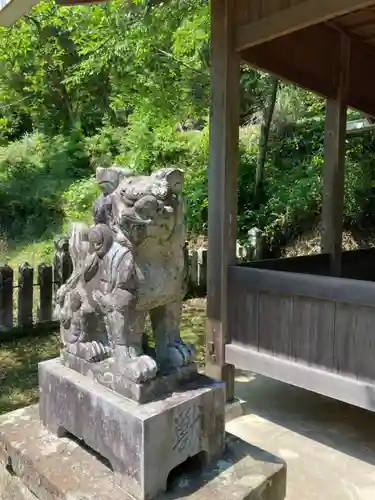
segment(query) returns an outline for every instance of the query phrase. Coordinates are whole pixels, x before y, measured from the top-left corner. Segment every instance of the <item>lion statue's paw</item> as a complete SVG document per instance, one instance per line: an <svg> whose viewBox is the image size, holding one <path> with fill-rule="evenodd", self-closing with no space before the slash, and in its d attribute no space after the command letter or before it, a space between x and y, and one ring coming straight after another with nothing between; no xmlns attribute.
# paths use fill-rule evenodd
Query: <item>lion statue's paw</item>
<svg viewBox="0 0 375 500"><path fill-rule="evenodd" d="M178 340L168 346L168 363L171 368L179 368L187 365L194 362L194 355L193 348L180 340Z"/></svg>
<svg viewBox="0 0 375 500"><path fill-rule="evenodd" d="M149 356L143 355L136 357L128 357L125 360L126 352L120 353L116 347L115 354L116 371L120 373L124 377L138 384L146 382L155 378L158 370L157 362ZM120 348L121 350L127 348Z"/></svg>

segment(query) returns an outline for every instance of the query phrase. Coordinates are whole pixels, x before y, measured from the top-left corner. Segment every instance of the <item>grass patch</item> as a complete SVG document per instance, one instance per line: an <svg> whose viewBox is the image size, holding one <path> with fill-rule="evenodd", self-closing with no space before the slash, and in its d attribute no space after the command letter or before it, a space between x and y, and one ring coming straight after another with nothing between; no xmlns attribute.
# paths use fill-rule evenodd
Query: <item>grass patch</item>
<svg viewBox="0 0 375 500"><path fill-rule="evenodd" d="M52 264L54 252L54 247L52 239L50 240L36 241L28 243L19 243L10 245L9 250L4 259L9 266L17 273L20 265L27 262L34 268L36 273L37 268L41 263Z"/></svg>
<svg viewBox="0 0 375 500"><path fill-rule="evenodd" d="M186 301L184 305L181 326L181 335L185 343L191 344L194 346L197 363L202 364L204 360L205 344L205 333L206 311L206 303L205 299L191 299L193 300Z"/></svg>
<svg viewBox="0 0 375 500"><path fill-rule="evenodd" d="M47 337L34 337L6 343L0 343L0 414L8 412L38 402L38 379L37 366L39 362L58 356L59 334L52 334ZM184 305L181 327L181 334L185 342L194 345L198 363L202 363L204 354L205 306L205 301L201 299L188 300Z"/></svg>
<svg viewBox="0 0 375 500"><path fill-rule="evenodd" d="M38 381L37 366L39 362L57 356L59 345L59 335L53 334L48 337L42 337L28 338L17 341L4 343L0 343L0 414L14 410L18 408L26 406L36 402L38 398Z"/></svg>

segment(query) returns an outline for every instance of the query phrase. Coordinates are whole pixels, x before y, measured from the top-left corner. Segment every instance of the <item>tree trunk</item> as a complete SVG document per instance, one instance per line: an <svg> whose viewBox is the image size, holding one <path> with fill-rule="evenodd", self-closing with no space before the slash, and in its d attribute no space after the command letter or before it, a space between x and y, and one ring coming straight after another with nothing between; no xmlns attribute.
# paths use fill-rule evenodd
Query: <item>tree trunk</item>
<svg viewBox="0 0 375 500"><path fill-rule="evenodd" d="M273 77L270 77L271 87L270 95L263 112L261 126L259 142L259 147L256 172L253 195L255 199L263 182L264 173L270 129L275 106L276 102L279 80Z"/></svg>

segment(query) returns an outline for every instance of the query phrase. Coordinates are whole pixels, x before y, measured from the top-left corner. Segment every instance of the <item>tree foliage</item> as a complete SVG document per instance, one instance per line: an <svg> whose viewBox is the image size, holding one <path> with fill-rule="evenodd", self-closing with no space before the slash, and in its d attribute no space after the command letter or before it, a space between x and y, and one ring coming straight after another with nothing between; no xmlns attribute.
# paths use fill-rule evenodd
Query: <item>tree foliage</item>
<svg viewBox="0 0 375 500"><path fill-rule="evenodd" d="M99 5L67 7L58 7L53 0L42 0L30 13L10 29L0 29L0 99L2 114L1 129L5 138L12 139L36 128L50 134L64 132L79 127L88 136L106 124L126 126L130 114L141 114L142 120L152 115L154 119L181 121L187 119L207 119L208 113L210 74L209 3L205 0L173 0L168 3L145 0L115 0ZM242 106L241 114L243 122L249 121L263 107L268 84L268 77L244 66L241 72Z"/></svg>
<svg viewBox="0 0 375 500"><path fill-rule="evenodd" d="M23 20L10 29L0 30L0 99L3 118L1 125L8 140L34 128L51 133L63 132L79 126L86 134L92 133L105 124L125 125L130 112L139 111L144 115L146 110L165 118L182 119L186 116L201 116L207 113L209 78L208 5L200 1L182 0L169 5L159 4L152 6L142 1L132 3L116 0L101 5L58 8L53 0L41 1Z"/></svg>
<svg viewBox="0 0 375 500"><path fill-rule="evenodd" d="M93 181L94 166L116 162L146 173L170 162L185 168L188 227L192 234L205 233L207 225L207 202L208 125L210 92L210 33L208 0L116 0L88 6L58 7L53 0L41 0L31 12L10 29L0 28L0 192L3 200L0 209L0 228L11 236L40 235L47 229L60 230L66 219L86 214L97 191ZM320 212L324 101L309 93L283 82L277 82L268 76L245 65L241 69L241 138L239 178L239 227L241 236L253 225L259 226L271 241L280 241L303 230L315 222ZM368 136L351 140L347 157L346 218L347 223L371 224L374 197L373 140ZM258 137L262 124L267 124L268 148ZM177 132L188 128L187 122L198 125L201 131ZM265 114L271 96L273 114ZM258 193L255 205L252 194L255 189Z"/></svg>

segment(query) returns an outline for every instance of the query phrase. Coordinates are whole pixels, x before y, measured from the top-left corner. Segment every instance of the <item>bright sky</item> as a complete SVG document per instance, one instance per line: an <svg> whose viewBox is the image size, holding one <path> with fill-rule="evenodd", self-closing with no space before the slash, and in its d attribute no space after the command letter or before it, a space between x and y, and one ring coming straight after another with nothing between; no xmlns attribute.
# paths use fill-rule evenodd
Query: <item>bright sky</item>
<svg viewBox="0 0 375 500"><path fill-rule="evenodd" d="M12 0L0 0L0 9L2 9Z"/></svg>
<svg viewBox="0 0 375 500"><path fill-rule="evenodd" d="M31 9L39 0L0 0L0 26L8 27L14 23Z"/></svg>

